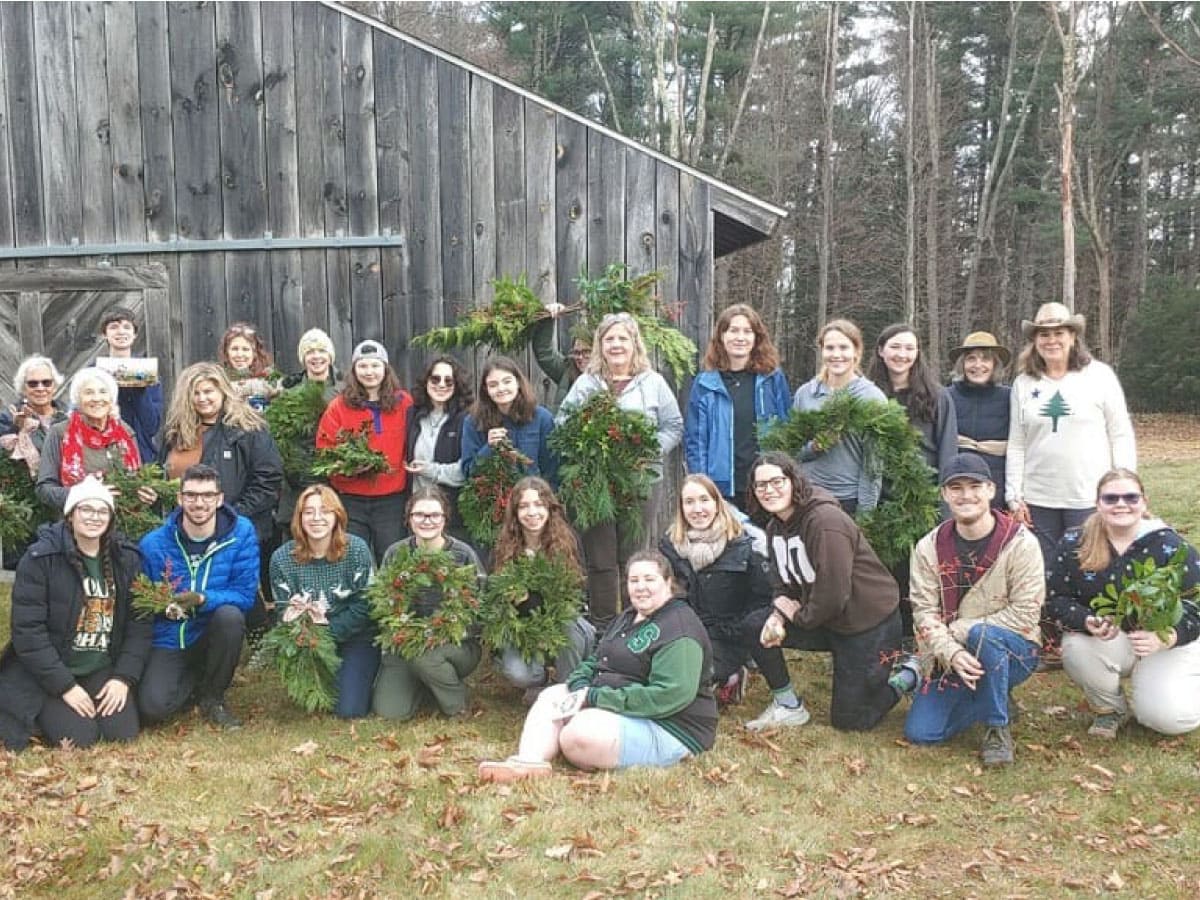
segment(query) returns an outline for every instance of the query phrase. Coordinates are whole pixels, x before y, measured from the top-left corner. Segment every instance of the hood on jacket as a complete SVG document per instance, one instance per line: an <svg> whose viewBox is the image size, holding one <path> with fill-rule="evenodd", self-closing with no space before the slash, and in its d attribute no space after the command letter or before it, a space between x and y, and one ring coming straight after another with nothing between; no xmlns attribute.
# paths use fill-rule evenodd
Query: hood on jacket
<svg viewBox="0 0 1200 900"><path fill-rule="evenodd" d="M78 559L79 553L69 523L61 520L56 522L43 524L39 527L36 538L27 551L35 558L61 554L71 560ZM133 552L140 555L137 545L130 542L117 530L109 535L108 547L116 559L121 553Z"/></svg>
<svg viewBox="0 0 1200 900"><path fill-rule="evenodd" d="M824 505L832 505L841 508L836 498L825 489L815 485L805 479L803 483L804 487L793 495L793 514L786 524L790 529L793 523L797 523L809 515L817 508Z"/></svg>

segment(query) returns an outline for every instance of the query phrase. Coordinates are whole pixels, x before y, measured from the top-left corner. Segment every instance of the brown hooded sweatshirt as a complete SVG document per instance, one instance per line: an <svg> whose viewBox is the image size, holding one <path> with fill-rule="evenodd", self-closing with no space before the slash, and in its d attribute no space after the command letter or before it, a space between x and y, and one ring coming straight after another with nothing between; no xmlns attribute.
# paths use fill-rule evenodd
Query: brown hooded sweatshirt
<svg viewBox="0 0 1200 900"><path fill-rule="evenodd" d="M772 517L767 527L773 581L777 592L802 603L792 622L797 626L806 629L826 628L836 633L849 635L862 633L876 626L896 610L899 602L899 590L896 582L878 558L858 526L841 508L835 498L822 488L806 485L807 489L796 495L792 516L785 521Z"/></svg>

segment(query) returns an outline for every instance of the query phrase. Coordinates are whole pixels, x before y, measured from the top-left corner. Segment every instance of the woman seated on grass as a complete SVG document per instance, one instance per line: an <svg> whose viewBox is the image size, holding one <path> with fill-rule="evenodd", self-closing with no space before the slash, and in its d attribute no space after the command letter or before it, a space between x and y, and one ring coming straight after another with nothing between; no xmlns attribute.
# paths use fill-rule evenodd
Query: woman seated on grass
<svg viewBox="0 0 1200 900"><path fill-rule="evenodd" d="M11 642L0 657L0 743L15 752L24 749L36 729L50 746L90 747L99 740L131 741L139 732L137 705L131 694L141 678L150 650L152 622L132 615L129 587L141 568L137 548L123 541L115 530L115 506L110 490L90 475L70 488L64 506L64 521L44 526L17 568L12 594Z"/></svg>
<svg viewBox="0 0 1200 900"><path fill-rule="evenodd" d="M283 614L292 601L325 602L329 627L341 661L336 678L335 714L343 718L365 717L370 711L372 688L380 662L380 650L375 641L377 630L371 618L365 592L375 569L370 548L363 539L348 532L348 516L337 494L327 485L317 484L304 488L297 499L291 522L292 539L273 552L270 561L270 582L278 616Z"/></svg>
<svg viewBox="0 0 1200 900"><path fill-rule="evenodd" d="M506 564L522 555L556 557L563 561L582 585L586 581L582 548L578 537L566 519L565 510L548 483L540 477L528 476L519 481L512 490L494 551L493 572L501 570ZM560 682L572 673L591 650L595 642L595 630L581 612L566 628L565 642L554 658L555 676ZM511 684L526 691L526 701L531 704L547 683L548 675L543 660L526 660L514 647L502 651L499 662L502 673ZM518 606L518 615L528 616L541 606L544 598L531 592Z"/></svg>
<svg viewBox="0 0 1200 900"><path fill-rule="evenodd" d="M737 520L736 511L721 496L715 484L707 475L693 474L686 477L681 487L674 523L660 542L660 550L670 562L677 582L706 629L712 648L714 665L713 682L716 698L721 705L736 704L744 697L749 673L746 664L751 658L742 636L742 621L753 608L769 606L773 597L767 560L754 550L752 538Z"/></svg>
<svg viewBox="0 0 1200 900"><path fill-rule="evenodd" d="M1117 468L1108 472L1098 481L1097 508L1080 529L1069 529L1061 540L1049 572L1046 618L1062 627L1062 658L1064 671L1082 689L1095 717L1087 733L1095 737L1114 740L1130 712L1120 684L1122 677L1130 677L1134 717L1143 726L1163 734L1176 735L1200 728L1200 613L1195 593L1200 584L1200 557L1195 549L1161 520L1150 515L1142 481L1133 471ZM1089 603L1110 585L1119 590L1132 573L1132 563L1153 560L1159 567L1168 563L1182 545L1186 550L1182 586L1184 595L1181 618L1167 630L1165 639L1153 631L1141 630L1136 623L1097 616Z"/></svg>
<svg viewBox="0 0 1200 900"><path fill-rule="evenodd" d="M516 754L503 761L483 761L478 768L481 780L501 782L547 776L553 771L550 762L560 753L573 765L584 770L672 765L691 755L710 749L716 738L717 708L711 689L712 651L703 625L683 598L673 598L670 564L660 553L649 551L634 553L629 562L626 584L631 605L613 621L593 653L564 683L544 690L527 715Z"/></svg>

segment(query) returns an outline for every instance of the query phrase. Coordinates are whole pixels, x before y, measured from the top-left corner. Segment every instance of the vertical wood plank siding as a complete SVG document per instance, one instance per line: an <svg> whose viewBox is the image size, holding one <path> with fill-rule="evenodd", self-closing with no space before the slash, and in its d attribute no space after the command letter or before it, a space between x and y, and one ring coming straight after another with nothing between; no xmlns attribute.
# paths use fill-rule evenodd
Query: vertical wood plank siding
<svg viewBox="0 0 1200 900"><path fill-rule="evenodd" d="M439 103L436 59L430 54L410 49L406 55L406 65L408 96L411 213L410 238L411 329L414 334L443 324L441 190L439 164Z"/></svg>
<svg viewBox="0 0 1200 900"><path fill-rule="evenodd" d="M13 168L10 159L9 143L11 130L11 119L8 106L8 81L4 59L0 57L0 246L10 246L14 244L13 200L12 191L6 186L11 185ZM15 261L0 262L0 271L15 269ZM0 46L3 46L3 19L0 17Z"/></svg>
<svg viewBox="0 0 1200 900"><path fill-rule="evenodd" d="M116 240L123 242L140 242L146 240L145 198L142 179L144 170L138 63L137 24L135 7L125 2L104 5L104 28L108 108L108 132L111 151L111 176L101 171L96 173L98 180L108 177L113 200L113 233Z"/></svg>
<svg viewBox="0 0 1200 900"><path fill-rule="evenodd" d="M469 120L470 110L470 79L468 71L440 59L437 63L438 124L441 225L442 297L441 312L443 322L453 322L463 310L473 305L474 268L472 243L470 238L472 208L470 166L471 157Z"/></svg>
<svg viewBox="0 0 1200 900"><path fill-rule="evenodd" d="M109 243L114 237L113 161L111 145L111 126L106 59L107 55L105 13L103 5L97 1L71 4L71 43L74 49L74 68L77 96L76 105L82 211L82 241Z"/></svg>
<svg viewBox="0 0 1200 900"><path fill-rule="evenodd" d="M73 239L82 239L81 179L78 120L78 99L76 94L70 5L55 3L37 3L32 5L38 88L38 125L41 135L41 155L43 199L46 239L50 244L67 244Z"/></svg>
<svg viewBox="0 0 1200 900"><path fill-rule="evenodd" d="M343 20L343 89L348 235L372 235L380 233L375 115L374 58L371 30L364 24L347 18ZM349 251L350 281L350 315L351 331L355 339L384 339L380 249L360 248Z"/></svg>
<svg viewBox="0 0 1200 900"><path fill-rule="evenodd" d="M167 10L165 2L136 3L138 83L140 94L140 112L143 168L142 172L143 214L148 240L167 241L177 233L175 194L172 112Z"/></svg>
<svg viewBox="0 0 1200 900"><path fill-rule="evenodd" d="M3 42L11 153L11 177L6 190L10 191L16 246L34 246L45 243L45 218L43 210L38 81L36 71L33 26L33 5L26 3L0 4L0 36Z"/></svg>
<svg viewBox="0 0 1200 900"><path fill-rule="evenodd" d="M349 224L345 162L345 130L343 88L342 17L336 11L321 5L317 10L317 63L319 80L316 113L320 122L321 182L324 234L348 233ZM348 348L352 345L350 259L348 250L325 250L328 333L336 345Z"/></svg>

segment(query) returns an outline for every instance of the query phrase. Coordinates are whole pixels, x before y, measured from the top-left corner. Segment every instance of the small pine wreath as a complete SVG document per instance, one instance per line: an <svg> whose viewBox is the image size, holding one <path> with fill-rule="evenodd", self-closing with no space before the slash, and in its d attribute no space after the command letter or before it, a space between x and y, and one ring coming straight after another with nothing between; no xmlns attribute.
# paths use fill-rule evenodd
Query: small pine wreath
<svg viewBox="0 0 1200 900"><path fill-rule="evenodd" d="M406 545L399 548L379 571L366 591L372 618L380 626L376 642L384 651L412 659L439 646L460 644L467 639L478 619L480 607L478 573L472 565L459 565L447 551L426 552ZM428 616L417 611L418 600L440 600Z"/></svg>
<svg viewBox="0 0 1200 900"><path fill-rule="evenodd" d="M269 659L273 660L289 697L307 712L328 711L332 709L336 700L336 676L341 664L335 642L329 630L323 601L305 603L298 607L289 606L285 611L281 621L265 635L262 646Z"/></svg>
<svg viewBox="0 0 1200 900"><path fill-rule="evenodd" d="M357 429L343 429L338 432L336 444L332 447L319 449L316 454L316 460L310 471L311 476L324 481L332 476L357 477L388 472L391 467L385 454L370 447L369 438L371 423L365 422Z"/></svg>
<svg viewBox="0 0 1200 900"><path fill-rule="evenodd" d="M633 511L649 496L654 482L653 466L660 461L657 431L644 413L621 409L611 390L601 390L593 394L581 405L567 409L566 419L549 436L548 445L561 458L559 495L570 511L575 525L582 531L601 523L616 521L617 515ZM631 528L636 532L645 525L636 513L628 517Z"/></svg>
<svg viewBox="0 0 1200 900"><path fill-rule="evenodd" d="M489 577L481 612L483 642L494 650L514 649L527 661L538 661L557 653L567 642L567 627L578 618L584 606L583 577L568 561L557 555L552 557L538 553L532 556L523 554L511 560ZM522 610L521 606L535 594L541 602L529 611Z"/></svg>
<svg viewBox="0 0 1200 900"><path fill-rule="evenodd" d="M509 440L505 439L491 448L492 452L478 457L471 476L460 491L457 502L459 514L473 541L482 546L492 546L498 537L512 489L523 476L531 462L529 458L515 449Z"/></svg>
<svg viewBox="0 0 1200 900"><path fill-rule="evenodd" d="M111 467L104 477L105 482L117 492L115 499L117 524L128 539L136 541L163 524L165 515L176 507L180 480L167 478L161 464L150 463L130 472L119 465ZM158 499L152 504L147 504L140 499L137 492L140 487L148 487L156 493Z"/></svg>
<svg viewBox="0 0 1200 900"><path fill-rule="evenodd" d="M937 524L939 497L934 474L926 462L920 444L920 434L911 424L903 407L892 399L885 403L858 398L845 391L836 391L821 409L809 411L793 410L787 420L774 420L760 434L760 446L765 450L779 450L797 456L809 441L816 440L821 446L831 447L848 434L862 439L867 453L867 464L871 471L883 474L886 484L885 495L876 509L859 512L855 518L874 550L884 564L890 567L907 560L914 544Z"/></svg>

